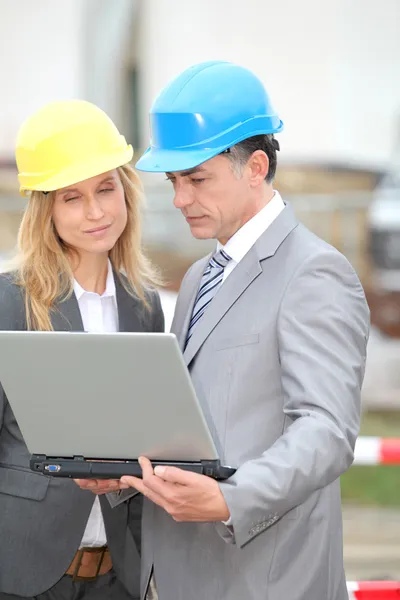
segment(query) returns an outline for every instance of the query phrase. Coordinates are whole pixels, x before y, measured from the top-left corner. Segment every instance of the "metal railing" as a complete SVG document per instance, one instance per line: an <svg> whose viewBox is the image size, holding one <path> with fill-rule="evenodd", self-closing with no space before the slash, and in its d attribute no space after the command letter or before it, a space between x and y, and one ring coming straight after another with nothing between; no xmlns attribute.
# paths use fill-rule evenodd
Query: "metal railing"
<svg viewBox="0 0 400 600"><path fill-rule="evenodd" d="M369 265L367 248L368 236L368 211L372 198L372 192L357 192L322 194L297 194L285 195L284 199L290 202L300 220L317 235L335 247L345 255L357 271L364 282L369 276ZM147 201L147 208L144 224L145 241L148 246L170 250L171 252L182 253L194 260L208 253L215 245L214 240L198 241L191 236L189 228L181 214L173 205L173 191L168 184L159 183L158 185L148 185L145 190Z"/></svg>

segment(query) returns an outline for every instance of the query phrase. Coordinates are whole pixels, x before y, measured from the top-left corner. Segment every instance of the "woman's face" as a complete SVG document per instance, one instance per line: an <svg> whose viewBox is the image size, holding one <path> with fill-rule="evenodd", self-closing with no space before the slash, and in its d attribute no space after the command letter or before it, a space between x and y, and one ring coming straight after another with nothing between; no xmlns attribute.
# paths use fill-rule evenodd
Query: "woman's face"
<svg viewBox="0 0 400 600"><path fill-rule="evenodd" d="M114 246L126 227L127 219L127 211L123 187L117 169L103 174L56 191L55 196L52 215L54 224L60 238L69 246L74 248L81 255L87 253L108 253Z"/></svg>

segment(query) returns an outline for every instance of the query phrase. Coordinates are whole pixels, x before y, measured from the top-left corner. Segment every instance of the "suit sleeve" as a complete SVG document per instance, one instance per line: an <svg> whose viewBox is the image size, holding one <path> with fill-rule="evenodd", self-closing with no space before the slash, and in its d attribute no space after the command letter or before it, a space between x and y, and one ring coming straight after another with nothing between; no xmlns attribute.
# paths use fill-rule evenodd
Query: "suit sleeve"
<svg viewBox="0 0 400 600"><path fill-rule="evenodd" d="M13 284L9 275L0 275L0 330L5 331L19 330L24 328L25 317L23 301L21 292L19 288ZM0 431L2 429L6 399L2 386L0 385Z"/></svg>
<svg viewBox="0 0 400 600"><path fill-rule="evenodd" d="M285 422L284 432L272 446L259 457L240 466L234 476L220 485L231 514L232 531L221 523L216 524L220 535L228 542L242 547L263 530L271 526L290 510L306 501L312 493L336 480L352 464L354 447L359 428L361 387L364 374L369 326L369 312L362 287L352 268L343 256L332 250L311 258L302 264L289 283L282 300L277 323L277 330Z"/></svg>

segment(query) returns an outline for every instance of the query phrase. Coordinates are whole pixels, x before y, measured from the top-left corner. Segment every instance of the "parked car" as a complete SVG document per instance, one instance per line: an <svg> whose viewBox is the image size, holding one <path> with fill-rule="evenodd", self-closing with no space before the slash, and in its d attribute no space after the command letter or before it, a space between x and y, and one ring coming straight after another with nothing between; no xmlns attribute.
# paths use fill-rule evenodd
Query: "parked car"
<svg viewBox="0 0 400 600"><path fill-rule="evenodd" d="M392 171L383 177L377 188L368 213L369 231L369 253L372 266L371 282L369 288L368 299L371 310L371 321L380 331L393 337L400 337L400 172Z"/></svg>

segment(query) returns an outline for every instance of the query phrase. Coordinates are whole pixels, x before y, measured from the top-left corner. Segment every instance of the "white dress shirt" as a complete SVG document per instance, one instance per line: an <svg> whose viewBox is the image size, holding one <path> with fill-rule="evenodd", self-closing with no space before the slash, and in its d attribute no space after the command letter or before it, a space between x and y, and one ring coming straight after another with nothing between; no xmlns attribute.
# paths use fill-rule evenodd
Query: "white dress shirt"
<svg viewBox="0 0 400 600"><path fill-rule="evenodd" d="M218 241L217 250L223 249L231 258L224 270L223 283L238 264L263 233L264 233L284 208L285 205L279 193L276 190L273 197L268 204L238 230L229 240L224 247Z"/></svg>
<svg viewBox="0 0 400 600"><path fill-rule="evenodd" d="M274 191L274 195L270 202L253 217L240 228L228 241L224 246L218 242L217 247L217 251L223 249L231 258L224 270L222 285L227 278L259 238L263 234L285 207L285 205L279 193L280 192ZM233 519L229 518L227 521L222 522L231 529Z"/></svg>
<svg viewBox="0 0 400 600"><path fill-rule="evenodd" d="M85 332L116 332L119 330L115 283L111 264L109 260L105 292L101 296L97 293L85 291L75 279L74 284L74 290L78 303ZM80 546L81 547L99 547L107 544L105 528L99 498L96 496Z"/></svg>

